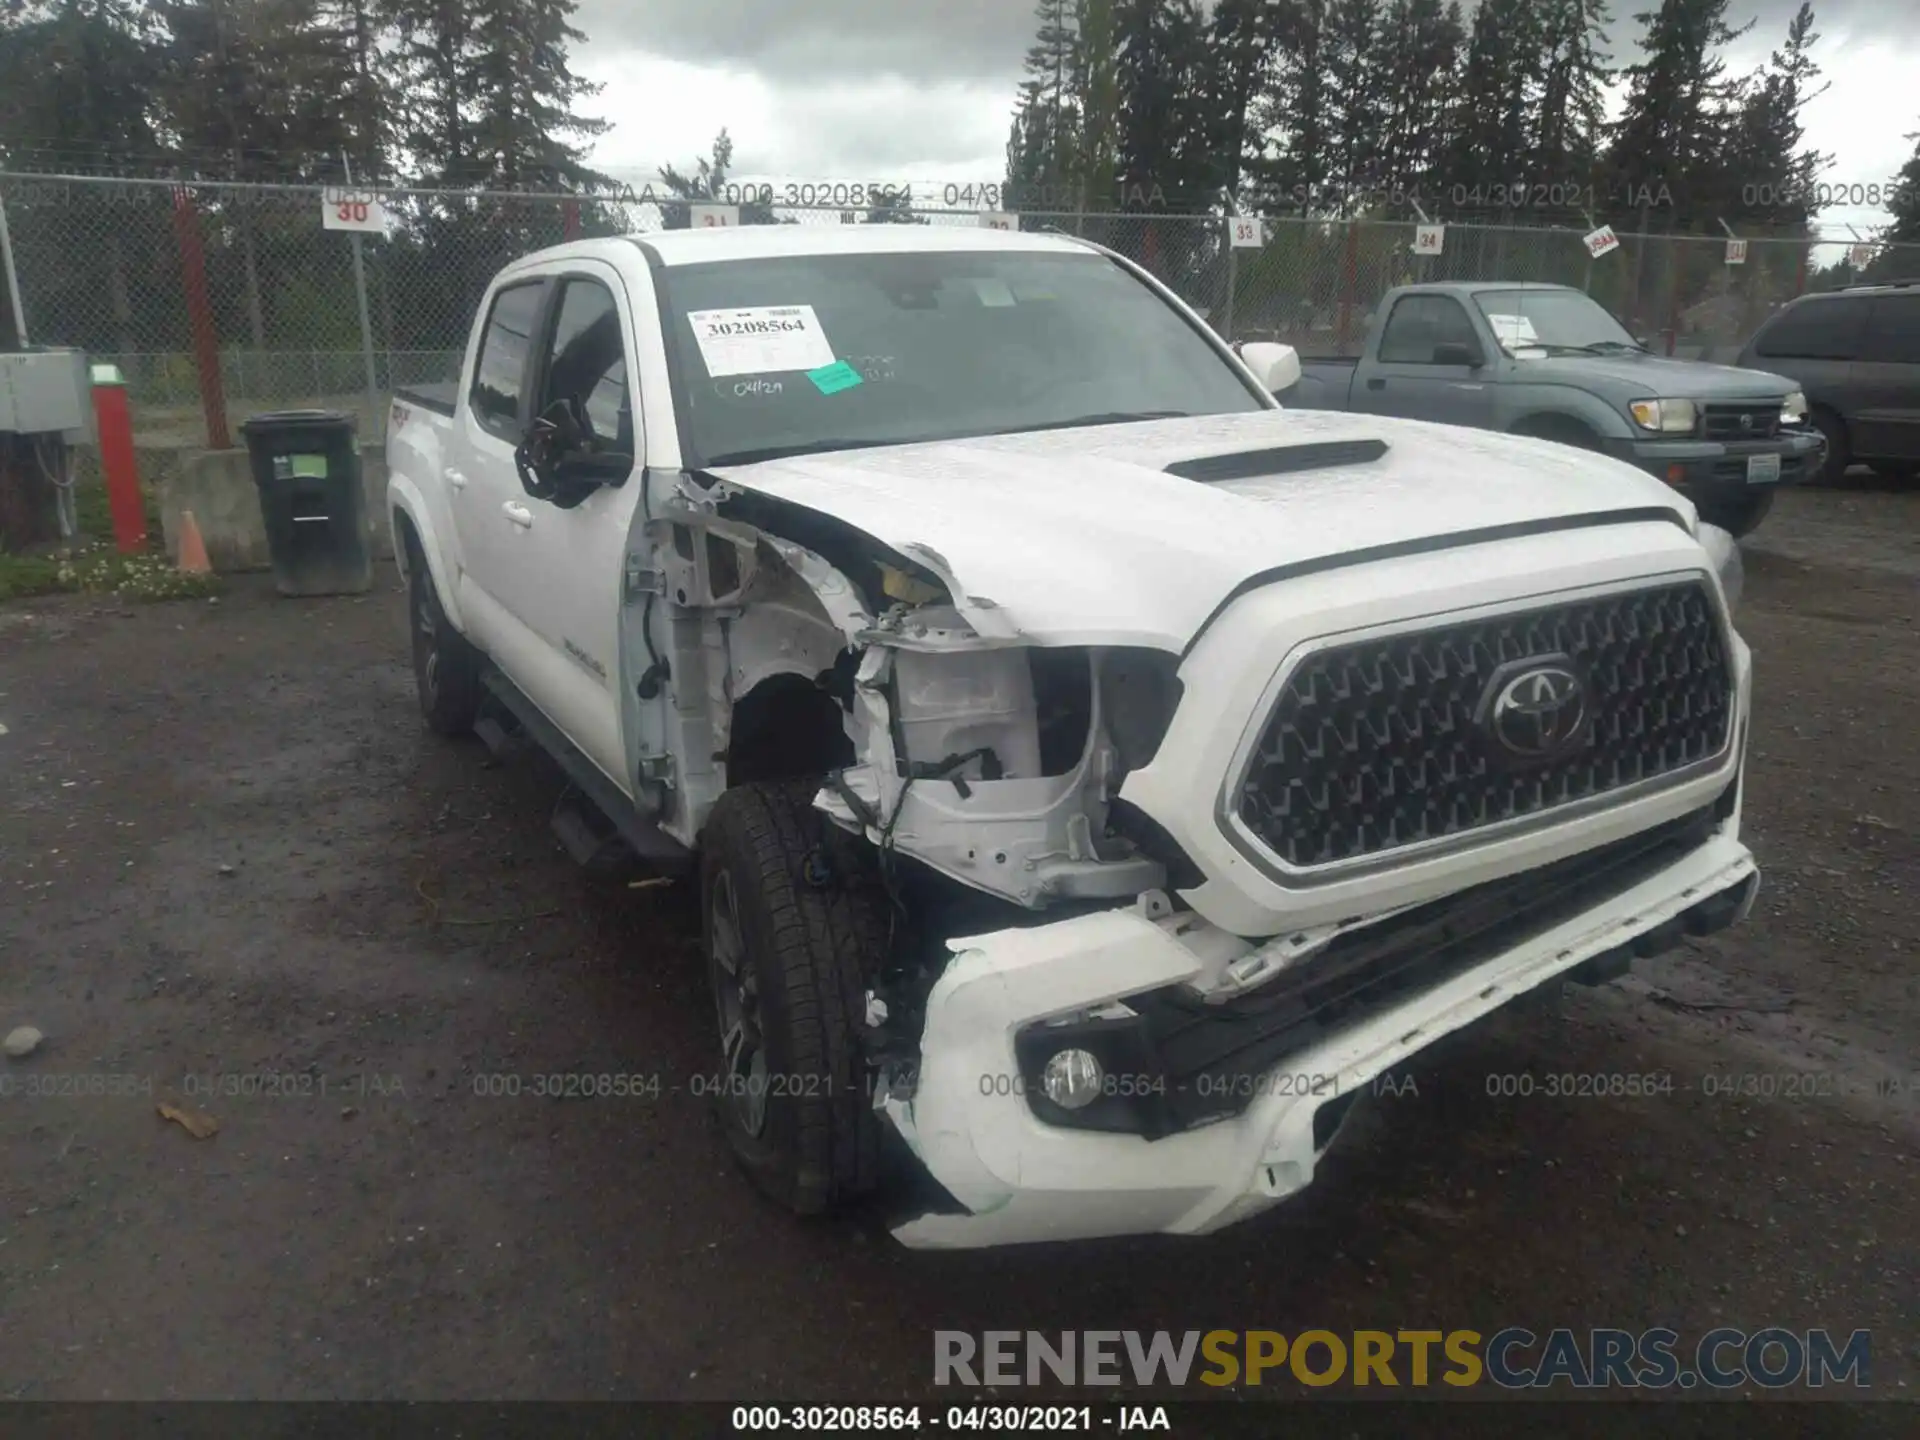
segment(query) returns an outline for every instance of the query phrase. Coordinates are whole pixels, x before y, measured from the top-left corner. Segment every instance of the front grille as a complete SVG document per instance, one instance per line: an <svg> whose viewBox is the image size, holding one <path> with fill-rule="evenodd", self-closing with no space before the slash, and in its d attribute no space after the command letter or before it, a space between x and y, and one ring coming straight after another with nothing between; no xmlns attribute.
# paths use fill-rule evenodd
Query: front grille
<svg viewBox="0 0 1920 1440"><path fill-rule="evenodd" d="M1770 404L1718 404L1705 406L1702 434L1705 439L1732 442L1773 438L1779 434L1781 405L1775 402Z"/></svg>
<svg viewBox="0 0 1920 1440"><path fill-rule="evenodd" d="M1234 797L1238 817L1256 839L1289 867L1305 870L1374 856L1544 812L1680 772L1723 752L1735 701L1732 674L1715 608L1704 582L1690 582L1603 596L1327 648L1303 659L1286 678ZM1517 767L1476 721L1495 671L1518 659L1565 656L1585 687L1589 723L1564 751L1541 763Z"/></svg>

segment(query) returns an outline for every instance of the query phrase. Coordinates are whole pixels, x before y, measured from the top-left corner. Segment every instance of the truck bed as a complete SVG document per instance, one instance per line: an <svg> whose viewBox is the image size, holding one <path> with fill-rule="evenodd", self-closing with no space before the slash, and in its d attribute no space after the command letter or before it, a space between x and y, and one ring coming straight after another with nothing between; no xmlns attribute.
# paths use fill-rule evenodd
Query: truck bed
<svg viewBox="0 0 1920 1440"><path fill-rule="evenodd" d="M1319 410L1345 410L1349 407L1351 387L1359 361L1349 357L1317 357L1309 359L1303 357L1301 362L1302 376L1298 384L1282 399L1282 403L1293 408Z"/></svg>
<svg viewBox="0 0 1920 1440"><path fill-rule="evenodd" d="M458 382L431 382L396 388L394 395L396 399L450 418L455 412L458 389Z"/></svg>

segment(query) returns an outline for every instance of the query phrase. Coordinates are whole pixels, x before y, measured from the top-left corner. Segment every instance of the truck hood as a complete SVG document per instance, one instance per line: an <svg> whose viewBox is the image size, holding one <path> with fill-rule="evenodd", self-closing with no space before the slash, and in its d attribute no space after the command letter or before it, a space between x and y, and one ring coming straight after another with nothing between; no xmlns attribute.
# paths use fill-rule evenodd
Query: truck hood
<svg viewBox="0 0 1920 1440"><path fill-rule="evenodd" d="M961 584L961 604L984 601L1034 643L1134 645L1180 652L1237 587L1255 575L1377 549L1507 527L1657 510L1689 523L1693 508L1668 487L1623 462L1549 442L1384 417L1272 410L828 453L709 470L727 484L833 516L903 554L930 550ZM1245 479L1203 482L1163 473L1174 462L1293 445L1370 439L1390 447L1381 459Z"/></svg>
<svg viewBox="0 0 1920 1440"><path fill-rule="evenodd" d="M1560 355L1524 361L1527 371L1544 374L1573 372L1566 377L1589 382L1600 380L1618 388L1625 399L1669 398L1730 401L1784 397L1798 387L1789 379L1763 371L1652 355L1623 353L1611 355Z"/></svg>

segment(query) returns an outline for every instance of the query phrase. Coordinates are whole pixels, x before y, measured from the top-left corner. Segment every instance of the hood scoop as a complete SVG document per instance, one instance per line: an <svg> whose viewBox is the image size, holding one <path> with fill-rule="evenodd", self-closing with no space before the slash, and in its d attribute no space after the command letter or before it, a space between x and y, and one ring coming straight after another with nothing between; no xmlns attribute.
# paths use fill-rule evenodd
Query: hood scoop
<svg viewBox="0 0 1920 1440"><path fill-rule="evenodd" d="M1163 473L1194 481L1209 482L1249 479L1375 462L1387 455L1390 446L1377 438L1299 444L1237 452L1177 462L1165 467Z"/></svg>

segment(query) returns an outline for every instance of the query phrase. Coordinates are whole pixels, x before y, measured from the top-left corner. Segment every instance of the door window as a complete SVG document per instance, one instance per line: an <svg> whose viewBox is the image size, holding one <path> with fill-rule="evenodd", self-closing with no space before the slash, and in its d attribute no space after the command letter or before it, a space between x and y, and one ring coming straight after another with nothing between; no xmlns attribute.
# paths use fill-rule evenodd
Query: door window
<svg viewBox="0 0 1920 1440"><path fill-rule="evenodd" d="M1464 309L1457 300L1445 295L1415 295L1402 298L1393 308L1382 336L1378 358L1381 362L1433 364L1435 347L1444 344L1477 345L1475 333Z"/></svg>
<svg viewBox="0 0 1920 1440"><path fill-rule="evenodd" d="M503 439L519 440L521 398L534 330L545 282L535 281L498 290L492 303L470 394L470 406L480 426Z"/></svg>
<svg viewBox="0 0 1920 1440"><path fill-rule="evenodd" d="M588 447L594 454L633 456L634 432L627 363L619 312L613 295L604 284L591 279L571 278L563 281L549 350L545 361L538 411L543 413L558 400L575 401L586 421Z"/></svg>
<svg viewBox="0 0 1920 1440"><path fill-rule="evenodd" d="M1904 364L1920 364L1920 293L1878 296L1873 301L1866 334L1858 359L1870 362Z"/></svg>
<svg viewBox="0 0 1920 1440"><path fill-rule="evenodd" d="M1792 306L1763 331L1756 344L1756 353L1762 357L1803 359L1850 360L1857 356L1867 307L1865 300L1859 297L1808 300Z"/></svg>

